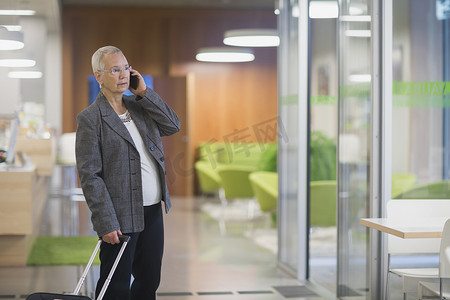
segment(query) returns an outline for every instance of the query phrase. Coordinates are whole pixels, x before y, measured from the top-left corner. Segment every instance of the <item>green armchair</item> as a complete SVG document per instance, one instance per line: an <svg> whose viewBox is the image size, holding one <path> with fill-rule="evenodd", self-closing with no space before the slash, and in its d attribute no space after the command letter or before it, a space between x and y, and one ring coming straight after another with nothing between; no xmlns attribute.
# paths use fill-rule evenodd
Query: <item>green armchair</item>
<svg viewBox="0 0 450 300"><path fill-rule="evenodd" d="M310 181L310 225L320 227L327 227L336 226L336 180L324 180L322 181Z"/></svg>
<svg viewBox="0 0 450 300"><path fill-rule="evenodd" d="M444 181L440 181L414 187L396 196L395 195L395 199L450 199L450 180L446 180Z"/></svg>
<svg viewBox="0 0 450 300"><path fill-rule="evenodd" d="M243 165L227 164L222 164L217 166L216 170L220 178L221 185L224 191L224 194L227 199L240 198L250 198L254 197L254 195L249 179L250 174L255 171L255 167Z"/></svg>
<svg viewBox="0 0 450 300"><path fill-rule="evenodd" d="M277 204L278 198L278 174L275 172L271 172L261 171L251 173L249 177L252 187L254 193L259 204L261 211L271 213L272 225L276 225Z"/></svg>
<svg viewBox="0 0 450 300"><path fill-rule="evenodd" d="M392 174L392 176L391 181L392 179L391 194L393 199L395 198L404 192L414 187L417 181L417 177L415 174L405 173L399 173L395 174Z"/></svg>
<svg viewBox="0 0 450 300"><path fill-rule="evenodd" d="M197 161L194 165L197 175L201 191L205 194L218 194L221 187L220 178L218 174L208 161L200 160L202 161Z"/></svg>

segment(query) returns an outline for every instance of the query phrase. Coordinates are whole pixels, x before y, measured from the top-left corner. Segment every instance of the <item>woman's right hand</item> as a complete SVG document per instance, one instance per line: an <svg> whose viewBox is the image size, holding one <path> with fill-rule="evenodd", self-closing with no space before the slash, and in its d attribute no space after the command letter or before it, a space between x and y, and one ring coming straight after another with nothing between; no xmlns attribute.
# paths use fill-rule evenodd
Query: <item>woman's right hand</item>
<svg viewBox="0 0 450 300"><path fill-rule="evenodd" d="M123 234L121 232L120 230L116 230L116 231L111 232L102 236L102 240L107 243L112 244L116 244L120 243L119 236Z"/></svg>

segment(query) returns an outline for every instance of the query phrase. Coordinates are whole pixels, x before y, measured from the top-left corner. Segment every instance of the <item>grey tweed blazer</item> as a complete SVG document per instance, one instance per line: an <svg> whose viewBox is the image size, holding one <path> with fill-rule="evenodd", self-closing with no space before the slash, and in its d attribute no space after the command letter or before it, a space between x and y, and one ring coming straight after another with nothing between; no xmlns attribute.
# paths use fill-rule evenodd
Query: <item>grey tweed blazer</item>
<svg viewBox="0 0 450 300"><path fill-rule="evenodd" d="M144 228L144 221L142 187L141 166L139 154L128 131L101 91L95 102L78 114L77 119L76 144L76 161L78 173L85 198L92 213L91 218L95 232L101 236L119 229L124 233L141 232ZM169 211L171 204L165 178L165 170L164 155L161 137L173 134L180 130L180 122L175 112L152 90L147 88L145 97L135 96L123 96L123 100L142 137L145 144L159 165L159 174L161 185L162 199L165 203L165 212Z"/></svg>

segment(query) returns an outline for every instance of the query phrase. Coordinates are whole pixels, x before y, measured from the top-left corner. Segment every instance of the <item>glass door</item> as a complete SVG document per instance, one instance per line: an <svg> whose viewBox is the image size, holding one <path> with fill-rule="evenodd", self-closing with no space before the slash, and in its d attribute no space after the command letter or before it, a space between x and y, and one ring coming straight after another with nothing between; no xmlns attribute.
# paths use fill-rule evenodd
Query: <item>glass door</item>
<svg viewBox="0 0 450 300"><path fill-rule="evenodd" d="M325 288L332 294L336 294L336 257L337 253L336 200L336 186L337 122L338 77L337 64L337 25L338 9L337 2L310 1L309 6L310 29L309 33L310 55L309 53L310 71L309 82L310 98L309 155L309 280Z"/></svg>
<svg viewBox="0 0 450 300"><path fill-rule="evenodd" d="M372 129L372 107L373 91L372 87L373 59L376 54L373 50L373 37L372 18L373 12L372 1L366 0L340 1L339 31L339 90L338 113L338 213L338 263L337 296L341 298L350 297L365 298L368 291L367 262L368 253L367 230L359 224L359 219L369 215L370 201L371 161Z"/></svg>
<svg viewBox="0 0 450 300"><path fill-rule="evenodd" d="M279 81L279 120L286 129L286 139L284 143L278 142L278 154L279 196L278 201L279 205L278 209L279 215L277 218L278 222L278 259L281 266L295 277L297 277L299 272L299 239L301 234L298 229L298 215L299 171L298 167L299 163L299 109L298 94L299 96L298 41L298 0L280 0L279 5L280 12L279 21L279 32L281 39L278 55Z"/></svg>

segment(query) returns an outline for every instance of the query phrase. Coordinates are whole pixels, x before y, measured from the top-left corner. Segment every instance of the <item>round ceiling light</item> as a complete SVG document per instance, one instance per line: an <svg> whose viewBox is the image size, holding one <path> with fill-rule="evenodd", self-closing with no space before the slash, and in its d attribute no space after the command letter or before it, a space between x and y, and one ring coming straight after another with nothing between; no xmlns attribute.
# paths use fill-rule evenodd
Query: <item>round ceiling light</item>
<svg viewBox="0 0 450 300"><path fill-rule="evenodd" d="M11 71L8 73L8 77L10 78L27 79L37 79L42 77L43 76L42 72L33 70L29 70L27 71Z"/></svg>
<svg viewBox="0 0 450 300"><path fill-rule="evenodd" d="M16 58L14 59L12 58L8 59L0 59L0 67L33 67L36 63L37 62L31 59L22 58L24 59Z"/></svg>
<svg viewBox="0 0 450 300"><path fill-rule="evenodd" d="M0 26L0 50L15 50L22 49L24 46L23 37L23 33L22 32L12 31L8 31L6 27L2 26Z"/></svg>
<svg viewBox="0 0 450 300"><path fill-rule="evenodd" d="M253 47L274 47L279 46L280 40L278 34L276 30L268 29L237 29L235 30L230 30L225 32L223 43L230 46Z"/></svg>
<svg viewBox="0 0 450 300"><path fill-rule="evenodd" d="M31 53L22 50L19 50L15 51L4 51L0 52L0 67L31 67L35 66L36 62L33 58Z"/></svg>
<svg viewBox="0 0 450 300"><path fill-rule="evenodd" d="M219 47L212 47L208 48L202 48L197 52L196 59L203 62L248 62L252 61L256 58L253 53L250 49L237 48Z"/></svg>

